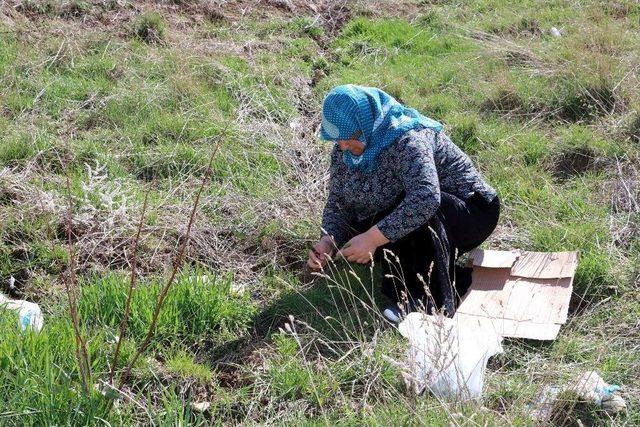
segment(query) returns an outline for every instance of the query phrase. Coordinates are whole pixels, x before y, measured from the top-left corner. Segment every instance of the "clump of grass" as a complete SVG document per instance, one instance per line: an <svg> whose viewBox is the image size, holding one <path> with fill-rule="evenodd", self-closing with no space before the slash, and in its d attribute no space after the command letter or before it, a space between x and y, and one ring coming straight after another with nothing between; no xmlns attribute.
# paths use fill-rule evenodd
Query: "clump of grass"
<svg viewBox="0 0 640 427"><path fill-rule="evenodd" d="M292 28L297 31L310 37L316 39L321 37L324 35L324 31L322 27L319 23L319 20L311 18L312 17L303 16L294 19L291 23Z"/></svg>
<svg viewBox="0 0 640 427"><path fill-rule="evenodd" d="M89 12L91 8L91 4L81 0L72 0L65 4L60 11L60 15L64 17L68 17L77 18L83 16Z"/></svg>
<svg viewBox="0 0 640 427"><path fill-rule="evenodd" d="M12 138L8 137L0 148L0 166L13 166L17 164L21 164L26 162L31 158L32 158L36 151L28 142L25 137Z"/></svg>
<svg viewBox="0 0 640 427"><path fill-rule="evenodd" d="M160 43L164 40L165 36L166 26L165 21L159 13L154 11L155 12L148 12L138 17L133 27L133 35L137 38L149 44Z"/></svg>
<svg viewBox="0 0 640 427"><path fill-rule="evenodd" d="M195 271L180 275L165 299L163 308L159 314L156 327L155 340L160 346L183 344L190 346L200 343L215 341L219 337L236 333L244 328L250 320L253 310L251 304L242 297L230 297L232 281L227 277L206 276L203 271ZM94 328L106 326L114 330L118 329L126 309L128 280L122 276L111 274L101 278L90 278L82 287L79 309L87 327ZM159 281L153 280L138 284L131 297L128 324L128 336L137 341L143 339L151 322L162 285Z"/></svg>
<svg viewBox="0 0 640 427"><path fill-rule="evenodd" d="M636 113L633 118L629 122L627 126L626 125L625 133L627 137L630 141L635 143L640 144L640 113Z"/></svg>
<svg viewBox="0 0 640 427"><path fill-rule="evenodd" d="M136 178L145 181L152 181L155 179L163 179L182 176L187 173L197 176L201 176L206 170L206 159L203 159L200 153L192 146L185 144L178 144L174 146L162 146L156 150L139 148L133 153L131 161L132 170Z"/></svg>
<svg viewBox="0 0 640 427"><path fill-rule="evenodd" d="M0 342L0 380L4 386L0 389L0 408L3 425L45 425L57 424L90 425L95 417L109 418L109 409L102 396L91 388L88 393L81 393L80 388L81 376L74 353L76 344L72 324L66 316L47 316L43 330L39 333L31 331L21 332L12 314L0 309L0 328L2 335ZM93 367L100 370L104 369L105 350L109 348L105 342L105 336L101 331L97 331L87 342L91 358L95 363Z"/></svg>
<svg viewBox="0 0 640 427"><path fill-rule="evenodd" d="M75 341L73 326L64 308L46 305L42 308L47 310L44 329L38 333L31 331L21 331L13 313L0 310L0 382L4 385L0 390L0 411L3 425L91 425L97 417L110 421L112 425L128 425L132 423L132 411L146 410L138 401L148 399L147 390L142 390L130 401L124 401L126 410L114 412L111 400L92 388L88 393L80 393L81 374L74 355ZM177 379L195 381L200 384L210 383L214 377L211 368L194 360L192 350L201 343L223 342L245 329L253 313L252 305L245 298L229 297L230 279L224 278L208 281L202 280L203 270L182 275L167 298L158 326L162 345L156 354L166 355L166 369ZM128 284L126 278L112 274L97 280L88 280L83 283L79 304L88 351L97 384L102 385L114 345L117 329L123 312ZM123 358L129 360L136 350L135 340L140 338L146 330L159 288L158 283L144 282L134 292L130 334L126 337L121 337ZM171 399L184 403L184 395L170 383L163 385L163 400L157 403L164 408L174 408ZM144 359L135 368L146 372L155 368Z"/></svg>
<svg viewBox="0 0 640 427"><path fill-rule="evenodd" d="M168 358L168 359L165 363L165 367L170 374L178 376L182 378L192 379L201 384L205 384L211 382L213 378L213 373L211 369L205 365L195 362L193 357L184 351L178 351L177 353Z"/></svg>
<svg viewBox="0 0 640 427"><path fill-rule="evenodd" d="M15 6L16 10L22 13L29 15L50 15L54 14L56 10L56 6L52 0L22 0Z"/></svg>
<svg viewBox="0 0 640 427"><path fill-rule="evenodd" d="M503 115L516 114L522 114L525 110L525 103L518 92L513 89L499 88L484 101L480 104L480 111L485 112L494 112Z"/></svg>
<svg viewBox="0 0 640 427"><path fill-rule="evenodd" d="M613 82L603 79L594 83L582 84L574 79L570 79L563 83L555 101L557 104L557 116L562 119L570 122L591 121L596 118L601 116L613 114L616 110L621 108L623 103L616 94Z"/></svg>
<svg viewBox="0 0 640 427"><path fill-rule="evenodd" d="M432 30L437 31L441 31L446 28L446 26L440 14L437 10L431 9L418 17L417 21L419 25Z"/></svg>
<svg viewBox="0 0 640 427"><path fill-rule="evenodd" d="M522 154L522 157L525 165L530 166L538 165L543 158L548 154L549 146L547 138L543 135L534 131L533 133L526 135L519 139L517 145Z"/></svg>
<svg viewBox="0 0 640 427"><path fill-rule="evenodd" d="M453 121L450 121L452 128L450 136L453 142L470 155L476 154L481 148L480 141L478 138L478 122L477 117L470 115L466 115L464 116L456 116Z"/></svg>
<svg viewBox="0 0 640 427"><path fill-rule="evenodd" d="M268 362L267 371L268 380L273 398L280 400L292 400L304 398L309 399L315 404L321 407L326 396L335 395L337 384L332 378L324 377L315 369L310 369L299 354L300 350L296 338L283 334L274 335L275 352L277 356Z"/></svg>
<svg viewBox="0 0 640 427"><path fill-rule="evenodd" d="M330 62L326 58L322 56L319 56L313 60L312 64L312 68L315 72L315 70L320 70L325 73L329 72L331 66Z"/></svg>

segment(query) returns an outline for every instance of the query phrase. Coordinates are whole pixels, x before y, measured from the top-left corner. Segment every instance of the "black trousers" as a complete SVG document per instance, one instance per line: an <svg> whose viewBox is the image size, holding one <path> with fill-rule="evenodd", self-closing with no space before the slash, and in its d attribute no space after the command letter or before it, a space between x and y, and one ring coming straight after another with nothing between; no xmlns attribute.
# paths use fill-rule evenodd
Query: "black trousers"
<svg viewBox="0 0 640 427"><path fill-rule="evenodd" d="M436 251L434 245L434 232L431 221L397 241L389 243L378 249L374 257L375 262L381 264L383 273L382 292L393 302L401 301L404 295L429 307L441 308L445 297L442 290L441 275L434 274L436 258L443 251ZM441 192L441 205L435 215L447 234L441 239L436 238L436 242L444 242L449 246L446 252L451 259L443 260L451 269L452 273L451 281L458 296L464 295L470 283L471 277L469 271L454 267L458 256L477 247L489 237L497 225L500 211L500 202L497 196L489 202L479 195L475 194L465 200L448 193ZM356 225L357 232L364 232L389 213L393 208L377 214L373 217Z"/></svg>

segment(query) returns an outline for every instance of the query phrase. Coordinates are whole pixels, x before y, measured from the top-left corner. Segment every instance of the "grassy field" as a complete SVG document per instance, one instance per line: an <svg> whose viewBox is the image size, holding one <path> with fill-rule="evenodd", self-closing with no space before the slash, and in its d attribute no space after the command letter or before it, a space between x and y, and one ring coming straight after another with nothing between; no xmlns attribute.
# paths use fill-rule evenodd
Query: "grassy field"
<svg viewBox="0 0 640 427"><path fill-rule="evenodd" d="M40 303L46 317L42 333L18 331L14 314L0 312L0 425L207 425L212 424L533 425L527 409L545 385L562 384L582 371L597 369L608 382L620 384L630 411L616 418L582 402L568 401L556 410L552 425L640 425L640 298L640 153L640 4L636 1L428 0L306 2L302 1L110 0L13 0L0 2L0 279L2 292ZM406 350L396 331L382 322L376 308L385 303L377 289L377 270L338 263L311 284L300 274L309 244L317 238L326 185L329 146L315 137L323 94L343 82L381 87L401 101L444 123L453 140L471 156L505 203L499 228L485 247L581 251L569 321L555 342L507 340L504 354L491 359L483 402L444 404L429 396L410 396L390 358L400 359ZM152 320L157 298L185 239L194 198L202 179L206 180L183 264L159 314L155 335L118 392L106 386L127 297L133 245L146 194L149 202L137 247L138 284L132 295L130 323L121 345L117 375L130 363ZM69 264L78 276L78 326L86 342L91 372L89 392L84 391L64 283L70 283ZM72 258L67 245L68 203L72 203ZM219 143L209 178L207 162ZM210 402L205 412L191 404Z"/></svg>

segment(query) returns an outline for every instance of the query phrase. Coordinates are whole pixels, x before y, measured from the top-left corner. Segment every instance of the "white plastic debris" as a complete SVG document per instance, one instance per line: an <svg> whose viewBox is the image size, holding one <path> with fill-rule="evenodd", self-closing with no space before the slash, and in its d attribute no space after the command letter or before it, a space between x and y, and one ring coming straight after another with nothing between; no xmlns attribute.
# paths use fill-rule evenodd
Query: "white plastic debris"
<svg viewBox="0 0 640 427"><path fill-rule="evenodd" d="M19 324L22 330L29 328L39 332L43 326L43 316L40 308L38 304L22 300L13 300L0 293L0 309L6 309L18 312L19 320Z"/></svg>
<svg viewBox="0 0 640 427"><path fill-rule="evenodd" d="M484 373L488 359L492 356L503 352L501 343L502 338L493 331L467 325L459 326L456 320L440 316L433 316L420 313L410 313L398 326L400 333L409 340L409 352L404 374L405 382L417 394L427 389L436 396L446 400L459 400L476 399L481 397L484 380Z"/></svg>
<svg viewBox="0 0 640 427"><path fill-rule="evenodd" d="M539 395L534 405L532 405L530 414L533 419L541 423L545 423L550 420L557 402L563 396L569 393L567 398L577 398L598 406L611 415L626 411L627 407L626 402L623 397L618 394L619 386L606 383L598 373L594 371L587 371L578 376L574 382L570 383L563 387L553 386L546 386Z"/></svg>
<svg viewBox="0 0 640 427"><path fill-rule="evenodd" d="M204 401L206 402L195 402L191 404L194 411L196 412L203 413L209 410L211 404L212 403Z"/></svg>
<svg viewBox="0 0 640 427"><path fill-rule="evenodd" d="M608 384L596 371L588 371L579 376L572 390L581 398L596 405L600 406L608 413L613 414L625 411L627 409L625 400L620 395L615 393L619 390L620 386Z"/></svg>
<svg viewBox="0 0 640 427"><path fill-rule="evenodd" d="M238 297L243 296L246 292L246 285L242 283L239 283L233 282L230 287L230 291L231 295Z"/></svg>
<svg viewBox="0 0 640 427"><path fill-rule="evenodd" d="M550 30L551 35L554 37L558 38L562 36L562 35L558 28L554 27L551 27Z"/></svg>
<svg viewBox="0 0 640 427"><path fill-rule="evenodd" d="M538 396L534 405L530 407L531 411L531 417L535 420L542 423L551 419L555 405L562 390L558 387L554 386L546 386Z"/></svg>

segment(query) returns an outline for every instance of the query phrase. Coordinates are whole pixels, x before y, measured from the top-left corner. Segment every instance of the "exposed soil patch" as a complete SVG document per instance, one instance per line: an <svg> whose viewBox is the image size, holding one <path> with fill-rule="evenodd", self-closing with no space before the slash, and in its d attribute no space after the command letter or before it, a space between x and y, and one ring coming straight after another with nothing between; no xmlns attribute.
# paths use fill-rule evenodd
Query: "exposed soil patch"
<svg viewBox="0 0 640 427"><path fill-rule="evenodd" d="M486 100L486 102L481 106L481 110L486 111L492 111L501 113L518 112L522 112L524 109L524 102L516 92L505 90L500 90L492 97Z"/></svg>
<svg viewBox="0 0 640 427"><path fill-rule="evenodd" d="M639 10L637 2L626 2L611 0L603 2L601 6L604 13L617 19L623 19L627 18L635 13L637 14Z"/></svg>
<svg viewBox="0 0 640 427"><path fill-rule="evenodd" d="M20 299L24 295L25 287L31 277L31 274L28 269L24 268L13 272L10 276L4 277L0 277L0 292L1 292L10 297Z"/></svg>
<svg viewBox="0 0 640 427"><path fill-rule="evenodd" d="M572 148L561 152L555 155L552 160L552 175L557 179L561 181L589 172L603 170L606 165L605 160L601 158L591 149L587 147L580 147L578 148Z"/></svg>
<svg viewBox="0 0 640 427"><path fill-rule="evenodd" d="M534 18L523 17L522 19L506 27L496 28L491 31L494 34L507 35L515 37L536 37L541 36L544 32L542 29L538 20Z"/></svg>
<svg viewBox="0 0 640 427"><path fill-rule="evenodd" d="M558 110L556 114L558 118L571 122L590 121L601 116L609 115L623 111L626 105L625 100L620 98L615 92L613 84L609 82L605 81L583 87L571 88L559 98Z"/></svg>
<svg viewBox="0 0 640 427"><path fill-rule="evenodd" d="M618 96L608 84L600 84L576 89L570 89L563 91L559 89L553 100L526 100L514 90L506 88L497 91L480 104L479 109L481 113L496 113L503 116L539 116L549 121L559 120L572 123L591 122L600 117L616 114L626 110L626 101ZM506 57L507 62L522 64L528 63L532 59L517 52L509 52ZM640 119L637 124L630 124L630 130L626 132L632 140L637 137L637 129L640 125Z"/></svg>
<svg viewBox="0 0 640 427"><path fill-rule="evenodd" d="M259 249L263 254L268 254L277 265L285 269L298 270L303 266L304 262L300 255L305 253L307 243L299 238L279 234L261 237Z"/></svg>
<svg viewBox="0 0 640 427"><path fill-rule="evenodd" d="M352 12L347 1L337 1L335 2L330 2L321 12L321 16L324 29L329 37L334 37L348 21L352 16Z"/></svg>
<svg viewBox="0 0 640 427"><path fill-rule="evenodd" d="M505 61L510 67L514 67L535 66L540 65L538 60L530 53L526 51L522 50L506 50L504 53L504 57Z"/></svg>
<svg viewBox="0 0 640 427"><path fill-rule="evenodd" d="M517 23L509 27L509 31L511 34L518 35L539 36L543 34L543 31L538 20L534 18L524 18Z"/></svg>
<svg viewBox="0 0 640 427"><path fill-rule="evenodd" d="M140 1L127 0L106 2L102 0L40 2L25 0L11 0L6 3L6 14L14 11L35 23L45 18L61 18L84 24L87 29L93 29L97 26L113 30L130 20L134 16L146 11L155 11L174 24L208 21L212 22L229 23L245 17L268 18L274 16L320 15L327 30L338 29L349 19L348 1L339 1L317 2L301 0L240 0L220 2L211 0L175 1L152 0Z"/></svg>
<svg viewBox="0 0 640 427"><path fill-rule="evenodd" d="M496 113L502 115L508 115L510 114L521 115L525 113L529 110L524 101L517 92L509 89L500 89L480 104L480 111L484 113Z"/></svg>

